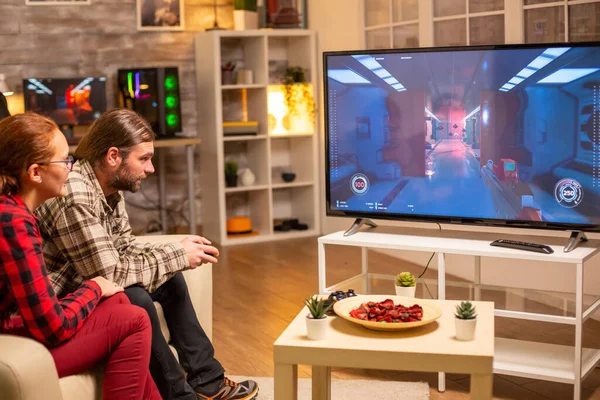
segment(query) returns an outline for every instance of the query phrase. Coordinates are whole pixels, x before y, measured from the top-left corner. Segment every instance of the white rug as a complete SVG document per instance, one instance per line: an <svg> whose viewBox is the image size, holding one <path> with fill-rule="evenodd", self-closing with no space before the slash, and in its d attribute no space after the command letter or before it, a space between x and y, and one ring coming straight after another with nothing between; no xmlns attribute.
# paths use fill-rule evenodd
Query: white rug
<svg viewBox="0 0 600 400"><path fill-rule="evenodd" d="M429 387L427 383L421 382L406 382L384 381L362 380L344 380L332 379L332 389L331 394L332 400L362 400L366 399L389 400L429 400ZM234 381L241 381L251 379L256 381L259 386L259 394L256 400L274 400L274 382L272 377L227 376ZM309 400L312 398L311 391L311 379L305 378L298 379L298 400Z"/></svg>

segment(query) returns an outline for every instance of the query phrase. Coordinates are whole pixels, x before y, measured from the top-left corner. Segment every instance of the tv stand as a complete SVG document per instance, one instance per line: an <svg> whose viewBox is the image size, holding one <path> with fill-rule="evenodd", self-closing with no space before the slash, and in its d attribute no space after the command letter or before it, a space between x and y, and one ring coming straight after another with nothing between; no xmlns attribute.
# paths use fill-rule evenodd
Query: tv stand
<svg viewBox="0 0 600 400"><path fill-rule="evenodd" d="M577 246L580 241L584 242L588 240L584 232L578 231L572 231L569 239L567 244L564 248L563 251L566 253L573 251Z"/></svg>
<svg viewBox="0 0 600 400"><path fill-rule="evenodd" d="M378 225L371 220L372 219L362 218L357 218L352 225L348 230L344 232L343 236L350 236L354 234L359 231L360 227L364 224L374 228Z"/></svg>
<svg viewBox="0 0 600 400"><path fill-rule="evenodd" d="M373 293L372 281L389 280L391 290L395 276L369 272L368 249L389 249L409 251L436 252L438 261L437 294L438 299L446 299L446 255L461 255L474 257L474 282L465 285L473 291L469 297L477 301L481 300L482 281L481 257L490 257L508 260L525 260L565 265L565 272L575 275L574 293L571 298L575 305L575 312L564 315L543 314L524 310L496 309L494 314L498 317L571 325L574 329L574 346L568 346L501 338L496 338L494 364L494 373L573 384L573 399L581 399L581 382L600 362L600 349L583 348L583 323L600 308L600 298L596 297L592 304L584 303L584 266L597 266L596 256L600 251L598 242L577 247L569 253L559 251L562 246L558 238L544 238L555 251L551 254L529 252L489 245L498 237L496 233L427 230L423 229L387 229L383 226L376 232L359 232L351 236L345 236L342 231L323 236L318 239L318 273L319 293L325 295L337 290L355 289L358 294ZM361 248L361 258L355 261L361 265L361 273L332 285L326 283L326 249L327 245L341 245ZM446 384L444 372L438 375L438 390L443 393ZM537 242L541 238L523 237L524 241Z"/></svg>

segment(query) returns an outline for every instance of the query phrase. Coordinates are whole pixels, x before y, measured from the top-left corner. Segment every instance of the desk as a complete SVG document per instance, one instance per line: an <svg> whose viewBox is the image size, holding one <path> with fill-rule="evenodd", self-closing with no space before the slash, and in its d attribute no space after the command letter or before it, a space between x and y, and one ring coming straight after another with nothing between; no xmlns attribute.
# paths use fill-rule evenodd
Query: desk
<svg viewBox="0 0 600 400"><path fill-rule="evenodd" d="M163 229L163 233L167 234L167 212L166 207L167 203L166 188L166 176L165 155L163 149L181 146L185 146L186 155L187 185L189 208L190 234L196 235L196 216L195 199L194 170L194 147L202 142L200 138L176 138L174 139L158 139L153 142L158 156L159 186L159 197L161 225ZM70 152L74 152L77 146L73 145L69 147Z"/></svg>
<svg viewBox="0 0 600 400"><path fill-rule="evenodd" d="M331 367L376 369L433 372L440 371L471 374L471 398L477 400L492 400L492 395L494 344L494 306L492 302L473 302L478 312L475 340L464 342L456 340L454 315L455 307L460 302L445 300L426 300L441 308L442 316L435 322L421 327L393 332L374 331L337 317L328 317L327 337L323 340L315 341L308 340L306 334L306 323L307 307L303 308L274 344L275 377L274 382L275 394L274 398L278 400L297 400L297 364L312 365L312 400L331 400Z"/></svg>
<svg viewBox="0 0 600 400"><path fill-rule="evenodd" d="M480 300L481 276L481 257L530 260L558 263L565 265L565 273L574 273L576 278L575 293L575 316L558 316L527 312L495 309L495 316L570 325L575 327L574 346L563 346L499 338L496 341L494 371L501 374L573 384L574 388L574 398L579 400L581 392L581 382L600 362L600 349L583 348L582 343L583 324L600 306L600 297L588 307L584 309L583 296L584 262L587 267L600 250L600 243L596 241L581 243L572 252L564 253L563 249L566 238L520 236L518 240L548 244L554 249L554 254L538 253L490 246L490 242L498 238L497 233L468 232L424 229L388 230L378 227L376 230L364 231L345 237L341 231L318 238L319 294L325 294L351 282L362 282L362 293L370 293L370 276L386 278L368 272L367 248L391 249L436 252L438 259L438 299L445 299L445 254L459 254L475 256L474 300ZM345 281L328 287L326 281L325 244L342 245L360 247L362 251L362 273ZM439 390L443 392L445 388L444 373L439 375Z"/></svg>

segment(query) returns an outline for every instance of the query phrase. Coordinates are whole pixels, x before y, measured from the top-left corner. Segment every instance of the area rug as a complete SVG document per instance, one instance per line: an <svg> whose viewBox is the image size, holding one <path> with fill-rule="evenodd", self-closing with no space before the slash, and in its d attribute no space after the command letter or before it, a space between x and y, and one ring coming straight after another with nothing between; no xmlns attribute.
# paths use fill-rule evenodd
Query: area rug
<svg viewBox="0 0 600 400"><path fill-rule="evenodd" d="M427 383L421 382L407 382L385 381L363 380L346 380L332 379L332 389L331 394L332 400L362 400L366 399L389 400L429 400L429 387ZM274 384L273 377L227 376L234 381L241 381L251 379L256 381L259 386L259 394L256 400L274 400ZM298 380L298 400L309 400L312 398L311 389L311 379L307 378L302 378Z"/></svg>

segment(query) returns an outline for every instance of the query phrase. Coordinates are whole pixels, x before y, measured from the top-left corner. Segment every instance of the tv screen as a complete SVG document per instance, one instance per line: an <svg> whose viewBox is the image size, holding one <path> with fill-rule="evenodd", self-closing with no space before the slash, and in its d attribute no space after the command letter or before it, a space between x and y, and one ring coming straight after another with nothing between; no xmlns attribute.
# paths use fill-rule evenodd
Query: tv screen
<svg viewBox="0 0 600 400"><path fill-rule="evenodd" d="M53 119L59 126L66 125L74 126L79 125L90 125L106 111L106 98L105 77L88 77L84 78L65 78L55 79L51 78L43 79L30 78L23 81L25 110L35 112Z"/></svg>
<svg viewBox="0 0 600 400"><path fill-rule="evenodd" d="M539 228L597 230L600 223L600 43L526 45L342 52L324 52L326 151L326 206L328 215L357 217L522 226Z"/></svg>

